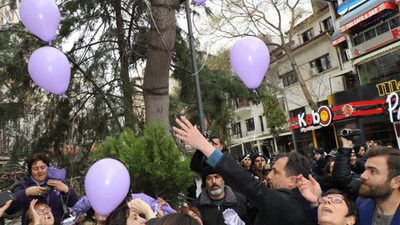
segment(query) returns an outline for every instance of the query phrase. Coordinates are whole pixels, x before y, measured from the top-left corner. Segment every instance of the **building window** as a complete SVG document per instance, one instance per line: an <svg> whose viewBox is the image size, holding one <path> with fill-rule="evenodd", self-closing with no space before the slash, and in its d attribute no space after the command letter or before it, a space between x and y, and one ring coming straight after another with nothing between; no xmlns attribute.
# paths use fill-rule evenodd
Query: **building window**
<svg viewBox="0 0 400 225"><path fill-rule="evenodd" d="M339 44L341 57L342 58L342 62L346 62L350 60L349 59L347 55L346 50L348 50L349 49L347 41L345 41Z"/></svg>
<svg viewBox="0 0 400 225"><path fill-rule="evenodd" d="M242 137L241 124L240 122L233 124L232 127L232 131L233 135L237 135L240 139Z"/></svg>
<svg viewBox="0 0 400 225"><path fill-rule="evenodd" d="M322 21L323 27L324 30L322 31L325 31L334 30L332 21L331 17L327 18L326 20Z"/></svg>
<svg viewBox="0 0 400 225"><path fill-rule="evenodd" d="M254 122L254 118L251 118L246 120L246 125L247 131L253 131L255 129Z"/></svg>
<svg viewBox="0 0 400 225"><path fill-rule="evenodd" d="M263 117L261 114L259 117L261 127L261 131L264 132L264 126L263 121Z"/></svg>
<svg viewBox="0 0 400 225"><path fill-rule="evenodd" d="M367 41L377 36L376 33L375 28L374 28L370 30L369 30L364 33L365 39L365 41Z"/></svg>
<svg viewBox="0 0 400 225"><path fill-rule="evenodd" d="M384 33L389 31L389 25L386 21L385 23L383 23L380 25L376 27L377 34L378 36Z"/></svg>
<svg viewBox="0 0 400 225"><path fill-rule="evenodd" d="M314 34L313 29L310 29L305 32L301 34L303 41L303 43L306 42L314 37Z"/></svg>
<svg viewBox="0 0 400 225"><path fill-rule="evenodd" d="M319 73L327 70L331 68L331 63L329 54L327 54L311 62L310 63L311 71L314 73Z"/></svg>
<svg viewBox="0 0 400 225"><path fill-rule="evenodd" d="M354 46L356 46L364 42L365 42L364 35L362 34L359 35L355 36L354 35L353 40Z"/></svg>
<svg viewBox="0 0 400 225"><path fill-rule="evenodd" d="M392 29L396 28L400 26L400 20L399 16L397 16L389 20L390 28L391 29Z"/></svg>
<svg viewBox="0 0 400 225"><path fill-rule="evenodd" d="M305 112L305 107L303 107L289 111L290 115L291 118L295 118L296 117L300 114Z"/></svg>
<svg viewBox="0 0 400 225"><path fill-rule="evenodd" d="M397 77L400 72L400 50L396 51L388 54L365 63L358 66L359 72L361 85L362 85L378 81L383 78L392 76L397 75Z"/></svg>
<svg viewBox="0 0 400 225"><path fill-rule="evenodd" d="M289 71L291 72L286 73L281 76L281 78L283 82L283 86L285 87L289 86L298 82L297 77L297 76L294 71Z"/></svg>

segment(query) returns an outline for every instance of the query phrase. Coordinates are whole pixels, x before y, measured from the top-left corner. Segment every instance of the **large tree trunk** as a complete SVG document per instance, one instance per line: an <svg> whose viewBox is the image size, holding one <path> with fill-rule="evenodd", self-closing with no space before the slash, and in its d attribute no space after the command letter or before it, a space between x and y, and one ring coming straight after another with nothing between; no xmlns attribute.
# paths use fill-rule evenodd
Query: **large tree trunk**
<svg viewBox="0 0 400 225"><path fill-rule="evenodd" d="M149 36L147 62L144 77L143 92L145 104L145 115L146 123L153 121L159 121L169 127L169 76L170 66L174 49L176 30L176 24L175 9L180 4L180 0L151 0L151 16L149 17L151 25L151 30Z"/></svg>

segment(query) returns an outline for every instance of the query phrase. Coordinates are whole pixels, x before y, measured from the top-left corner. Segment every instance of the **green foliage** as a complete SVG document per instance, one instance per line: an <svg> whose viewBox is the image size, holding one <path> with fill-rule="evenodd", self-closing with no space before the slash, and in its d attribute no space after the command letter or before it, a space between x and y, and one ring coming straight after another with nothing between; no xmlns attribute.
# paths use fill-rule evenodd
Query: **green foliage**
<svg viewBox="0 0 400 225"><path fill-rule="evenodd" d="M285 114L279 106L279 102L276 98L276 93L271 93L267 88L263 87L264 88L260 88L260 99L263 106L264 112L265 117L266 115L266 120L268 128L270 129L270 133L276 138L278 138L279 134L287 123L287 118Z"/></svg>
<svg viewBox="0 0 400 225"><path fill-rule="evenodd" d="M131 177L131 188L134 193L142 192L154 197L161 197L175 206L182 202L185 199L178 199L187 189L193 182L194 175L189 166L189 160L181 155L173 139L166 134L166 128L161 123L152 122L145 127L144 137L138 137L128 128L117 137L110 137L99 145L98 151L91 158L95 160L107 157L118 159L127 167Z"/></svg>

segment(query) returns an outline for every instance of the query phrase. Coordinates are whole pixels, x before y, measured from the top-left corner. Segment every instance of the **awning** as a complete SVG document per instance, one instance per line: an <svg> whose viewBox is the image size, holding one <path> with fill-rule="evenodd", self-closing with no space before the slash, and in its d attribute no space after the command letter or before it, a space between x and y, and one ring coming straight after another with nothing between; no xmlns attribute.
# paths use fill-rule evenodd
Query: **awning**
<svg viewBox="0 0 400 225"><path fill-rule="evenodd" d="M344 32L363 21L366 20L371 17L378 14L383 11L388 9L393 10L397 9L397 5L394 2L394 0L372 0L374 1L369 1L345 15L343 17L340 22L341 31Z"/></svg>
<svg viewBox="0 0 400 225"><path fill-rule="evenodd" d="M331 36L331 38L333 46L335 46L346 40L346 35L341 32L341 30L338 30L334 32Z"/></svg>
<svg viewBox="0 0 400 225"><path fill-rule="evenodd" d="M364 62L369 61L376 58L381 57L381 56L397 50L400 49L400 41L398 41L394 43L384 47L380 49L373 52L369 53L365 56L360 57L353 60L352 63L353 65L357 65Z"/></svg>

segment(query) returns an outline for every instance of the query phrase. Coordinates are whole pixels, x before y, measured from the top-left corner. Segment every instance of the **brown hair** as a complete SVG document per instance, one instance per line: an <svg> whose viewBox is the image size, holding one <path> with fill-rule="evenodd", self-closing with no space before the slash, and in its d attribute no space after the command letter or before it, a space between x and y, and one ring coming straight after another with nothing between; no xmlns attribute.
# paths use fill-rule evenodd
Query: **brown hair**
<svg viewBox="0 0 400 225"><path fill-rule="evenodd" d="M28 170L29 174L31 174L32 166L35 162L40 161L41 161L47 165L48 167L49 165L49 159L45 154L41 153L36 153L32 155L28 158L27 162L28 166Z"/></svg>
<svg viewBox="0 0 400 225"><path fill-rule="evenodd" d="M185 213L172 213L174 214L169 214L163 217L154 224L156 225L199 225L199 223L193 218L187 214Z"/></svg>
<svg viewBox="0 0 400 225"><path fill-rule="evenodd" d="M33 215L30 208L29 208L26 214L25 218L26 224L28 224L29 225L32 221L33 223ZM35 210L41 206L42 206L46 208L50 208L49 206L43 203L37 203L39 204L35 204L34 207Z"/></svg>
<svg viewBox="0 0 400 225"><path fill-rule="evenodd" d="M184 213L188 214L190 210L191 211L192 211L200 218L202 218L201 213L197 207L189 205L190 206L184 206L178 209L177 208L177 212Z"/></svg>
<svg viewBox="0 0 400 225"><path fill-rule="evenodd" d="M400 175L400 151L397 149L381 146L376 146L369 149L366 154L366 159L379 156L385 156L387 160L387 164L389 169L388 178L390 180L395 177Z"/></svg>

